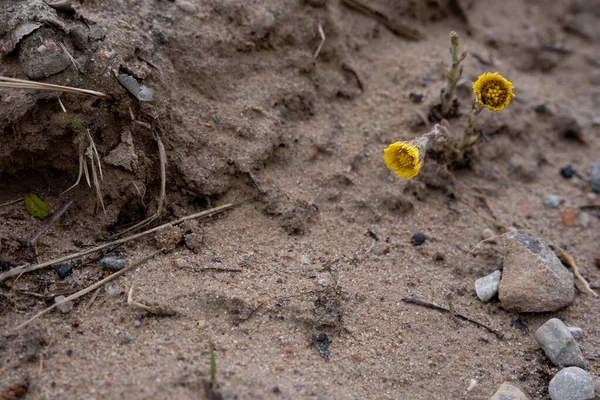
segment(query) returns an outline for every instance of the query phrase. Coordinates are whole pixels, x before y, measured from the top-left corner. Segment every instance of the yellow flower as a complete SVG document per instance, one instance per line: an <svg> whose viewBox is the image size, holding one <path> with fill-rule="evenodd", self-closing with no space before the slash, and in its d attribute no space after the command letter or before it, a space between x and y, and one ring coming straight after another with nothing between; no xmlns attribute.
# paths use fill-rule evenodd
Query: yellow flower
<svg viewBox="0 0 600 400"><path fill-rule="evenodd" d="M428 140L427 138L421 138L410 142L397 142L390 145L384 150L384 160L388 168L391 169L399 176L406 179L412 179L418 174L423 163L425 150Z"/></svg>
<svg viewBox="0 0 600 400"><path fill-rule="evenodd" d="M473 85L473 89L478 103L494 112L501 110L508 106L515 95L512 90L514 87L511 82L504 78L499 73L484 73L478 77L477 81Z"/></svg>

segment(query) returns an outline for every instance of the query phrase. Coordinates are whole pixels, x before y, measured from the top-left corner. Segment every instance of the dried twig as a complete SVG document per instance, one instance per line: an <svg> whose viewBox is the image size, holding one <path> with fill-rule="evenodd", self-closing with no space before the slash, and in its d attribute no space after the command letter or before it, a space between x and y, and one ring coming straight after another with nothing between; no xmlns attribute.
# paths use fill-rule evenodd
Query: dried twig
<svg viewBox="0 0 600 400"><path fill-rule="evenodd" d="M431 309L445 313L450 313L450 310L422 300L415 298L403 298L402 301ZM461 319L471 323L477 326L485 329L491 333L495 334L500 340L505 336L502 332L494 329L467 316L454 312L455 316Z"/></svg>
<svg viewBox="0 0 600 400"><path fill-rule="evenodd" d="M56 223L72 204L74 200L70 200L70 201L66 203L60 208L55 212L52 215L49 219L41 228L38 232L33 239L31 239L30 243L32 247L37 247L37 242L41 236L45 234L48 229L55 223Z"/></svg>
<svg viewBox="0 0 600 400"><path fill-rule="evenodd" d="M159 316L171 316L177 314L176 310L172 309L172 308L157 304L158 305L148 305L138 302L133 299L133 290L135 286L135 282L131 287L128 294L128 299L127 301L128 305L135 307L148 312L154 315Z"/></svg>
<svg viewBox="0 0 600 400"><path fill-rule="evenodd" d="M153 133L154 137L157 142L159 153L160 170L161 182L161 187L157 211L153 215L115 235L111 237L116 237L132 231L149 224L161 216L164 205L166 198L166 151L158 132L154 131Z"/></svg>
<svg viewBox="0 0 600 400"><path fill-rule="evenodd" d="M559 257L563 263L569 265L573 271L574 274L578 280L582 283L585 288L587 292L595 297L599 297L597 293L592 289L587 281L583 277L580 273L579 269L572 256L563 249L555 244L554 243L550 243L551 246L554 247L559 254Z"/></svg>
<svg viewBox="0 0 600 400"><path fill-rule="evenodd" d="M119 271L92 285L66 298L61 302L53 305L45 309L15 328L15 331L20 329L27 325L36 319L47 313L61 304L70 301L74 300L88 293L110 281L120 276L134 268L144 263L158 254L164 251L163 249L156 251L145 257L135 262Z"/></svg>
<svg viewBox="0 0 600 400"><path fill-rule="evenodd" d="M341 0L342 4L349 8L375 20L383 25L395 34L408 40L419 41L423 39L423 36L418 32L413 29L392 21L386 16L380 12L373 9L362 3L357 0Z"/></svg>
<svg viewBox="0 0 600 400"><path fill-rule="evenodd" d="M9 201L5 203L0 204L0 207L2 207L10 205L18 202L23 201L23 198L18 198L20 199L14 199L16 200Z"/></svg>
<svg viewBox="0 0 600 400"><path fill-rule="evenodd" d="M325 42L326 38L321 24L318 24L318 31L321 38L321 41L313 56L313 59L316 59L318 56Z"/></svg>
<svg viewBox="0 0 600 400"><path fill-rule="evenodd" d="M71 93L81 95L89 95L104 98L110 98L110 96L104 93L91 90L52 84L50 84L33 81L18 79L0 76L0 88L13 88L17 89L40 90Z"/></svg>
<svg viewBox="0 0 600 400"><path fill-rule="evenodd" d="M175 221L167 223L137 234L88 249L56 259L44 262L40 264L19 266L0 274L0 282L2 282L8 278L13 276L20 275L43 268L87 255L109 247L122 244L142 237L160 230L169 225L177 225L185 221L212 215L231 208L235 205L233 203L229 203L222 206L217 207L197 213L185 216Z"/></svg>

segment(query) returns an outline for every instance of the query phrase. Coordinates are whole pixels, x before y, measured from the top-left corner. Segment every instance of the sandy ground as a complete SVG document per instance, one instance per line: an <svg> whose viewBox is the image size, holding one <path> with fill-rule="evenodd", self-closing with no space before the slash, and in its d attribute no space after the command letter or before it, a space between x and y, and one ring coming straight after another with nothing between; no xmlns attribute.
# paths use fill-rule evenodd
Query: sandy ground
<svg viewBox="0 0 600 400"><path fill-rule="evenodd" d="M558 171L569 163L586 179L593 162L600 162L600 58L600 10L594 1L567 1L545 4L517 0L465 2L463 16L451 2L430 2L424 7L406 1L370 2L383 14L422 33L424 40L411 41L393 34L383 25L332 0L292 1L199 1L192 13L168 1L89 1L74 5L87 21L60 11L56 16L67 28L48 25L87 66L85 74L71 67L44 80L104 91L113 97L110 101L61 95L69 114L90 128L104 162L103 196L107 211L104 215L93 190L84 183L61 197L78 176L76 133L63 118L55 94L0 90L0 205L34 191L55 211L70 198L76 202L38 244L41 262L107 242L111 234L155 212L161 186L157 145L148 129L130 118L149 123L163 139L167 154L167 197L162 223L230 202L233 209L180 226L177 246L76 301L70 314L54 310L17 332L14 328L52 303L39 297L59 290L86 287L105 277L96 255L86 258L62 281L51 267L0 283L0 396L28 378L24 398L101 399L195 398L256 399L488 399L503 381L513 382L533 399L548 399L547 383L557 371L538 346L532 333L552 316L584 330L581 346L595 380L600 376L600 300L578 291L574 304L556 313L518 314L505 312L497 300L484 304L474 294L474 280L502 267L503 243L478 245L488 230L501 235L496 223L534 231L558 243L574 256L585 278L595 287L599 286L600 198L584 179L563 179ZM500 72L514 83L517 99L502 113L483 112L478 125L490 139L476 144L469 166L450 171L430 157L418 178L404 182L384 166L383 149L390 143L424 134L434 122L428 119L445 81L439 63L448 61L448 31L456 30L468 55L456 94L461 115L470 110L471 84L481 72ZM20 202L0 207L0 273L35 260L24 244L43 226ZM1 3L6 19L0 74L26 79L20 47L6 50L11 30L17 23L51 13L40 2ZM505 333L503 340L480 328L401 300L413 296L455 310ZM156 90L153 103L138 102L119 85L112 71L130 74ZM133 262L155 251L163 243L152 236L122 245L111 253ZM127 293L134 283L134 300L173 308L177 315L158 317L127 305ZM210 343L214 343L217 368L215 390L206 390L210 374ZM559 194L564 200L556 210L542 207L543 196ZM81 46L70 31L89 28L89 39ZM316 61L312 57L320 42L319 24L327 37ZM330 342L328 359L318 352L326 333ZM424 233L428 239L418 247L410 242L413 234ZM455 117L449 123L459 132L464 119ZM413 103L409 93L423 95L423 103ZM103 34L92 36L92 20ZM470 379L478 385L467 393Z"/></svg>

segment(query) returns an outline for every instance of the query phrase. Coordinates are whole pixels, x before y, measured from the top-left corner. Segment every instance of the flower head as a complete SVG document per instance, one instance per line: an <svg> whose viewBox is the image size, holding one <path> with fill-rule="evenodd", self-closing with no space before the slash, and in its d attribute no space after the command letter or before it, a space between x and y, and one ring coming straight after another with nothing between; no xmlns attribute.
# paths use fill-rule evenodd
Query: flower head
<svg viewBox="0 0 600 400"><path fill-rule="evenodd" d="M428 138L422 137L409 142L397 142L390 145L384 150L384 160L388 168L391 169L399 176L406 179L413 179L419 172L423 162Z"/></svg>
<svg viewBox="0 0 600 400"><path fill-rule="evenodd" d="M478 103L487 108L495 112L503 109L510 104L510 102L515 95L512 90L514 87L511 82L504 78L499 73L484 73L478 77L477 81L473 85L473 89Z"/></svg>

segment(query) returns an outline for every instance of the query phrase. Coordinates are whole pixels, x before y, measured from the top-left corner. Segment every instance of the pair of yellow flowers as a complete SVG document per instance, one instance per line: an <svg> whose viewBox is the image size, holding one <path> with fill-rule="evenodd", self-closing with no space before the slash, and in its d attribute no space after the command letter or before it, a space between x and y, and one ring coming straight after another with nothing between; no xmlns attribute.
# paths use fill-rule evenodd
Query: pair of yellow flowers
<svg viewBox="0 0 600 400"><path fill-rule="evenodd" d="M416 176L419 172L423 162L428 139L423 138L414 140L410 142L396 142L387 147L384 151L384 159L387 167L391 169L399 176L406 179L411 179ZM512 90L514 87L511 82L504 78L499 73L486 73L481 75L473 85L473 90L476 96L476 101L482 106L495 112L503 109L510 104L511 100L515 96Z"/></svg>

